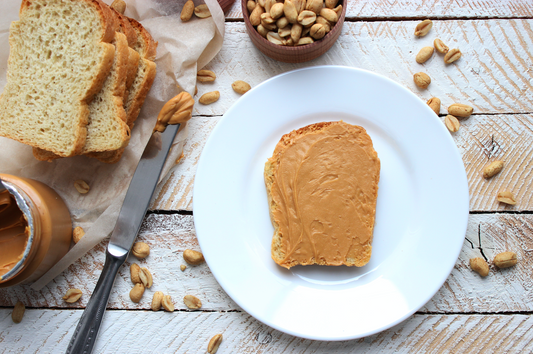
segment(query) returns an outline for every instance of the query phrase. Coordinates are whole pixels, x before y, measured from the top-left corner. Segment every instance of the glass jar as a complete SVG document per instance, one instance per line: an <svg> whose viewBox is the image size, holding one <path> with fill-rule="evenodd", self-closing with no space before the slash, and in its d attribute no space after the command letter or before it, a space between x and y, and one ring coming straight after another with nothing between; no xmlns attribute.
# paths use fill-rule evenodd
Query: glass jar
<svg viewBox="0 0 533 354"><path fill-rule="evenodd" d="M35 281L47 271L68 252L72 237L72 225L69 211L61 197L51 188L39 181L0 173L0 238L0 287L7 287L22 283Z"/></svg>

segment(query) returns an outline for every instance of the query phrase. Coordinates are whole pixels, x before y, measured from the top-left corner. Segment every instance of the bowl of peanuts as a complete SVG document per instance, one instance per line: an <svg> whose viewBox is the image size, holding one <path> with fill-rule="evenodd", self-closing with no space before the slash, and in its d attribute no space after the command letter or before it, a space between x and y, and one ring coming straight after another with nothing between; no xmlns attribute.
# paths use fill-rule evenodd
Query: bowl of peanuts
<svg viewBox="0 0 533 354"><path fill-rule="evenodd" d="M331 48L341 33L346 11L346 0L241 0L242 11L247 31L252 42L262 53L275 60L290 63L299 63L315 59Z"/></svg>

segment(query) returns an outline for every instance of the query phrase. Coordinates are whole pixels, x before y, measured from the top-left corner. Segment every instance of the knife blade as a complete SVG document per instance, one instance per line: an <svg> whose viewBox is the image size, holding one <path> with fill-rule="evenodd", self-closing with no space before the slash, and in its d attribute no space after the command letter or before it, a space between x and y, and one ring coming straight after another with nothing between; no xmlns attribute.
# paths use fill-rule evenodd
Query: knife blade
<svg viewBox="0 0 533 354"><path fill-rule="evenodd" d="M136 238L156 187L165 161L179 128L181 124L169 125L163 133L155 131L152 135L145 149L129 185L124 201L106 251L106 260L101 274L91 297L82 315L67 349L66 353L88 353L92 352L113 284L120 267L125 261L131 249Z"/></svg>

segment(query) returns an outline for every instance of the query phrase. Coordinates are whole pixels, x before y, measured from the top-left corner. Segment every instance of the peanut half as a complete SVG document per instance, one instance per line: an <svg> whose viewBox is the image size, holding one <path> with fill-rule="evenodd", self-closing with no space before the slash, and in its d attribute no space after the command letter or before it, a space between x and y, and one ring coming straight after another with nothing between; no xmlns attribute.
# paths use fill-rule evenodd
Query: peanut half
<svg viewBox="0 0 533 354"><path fill-rule="evenodd" d="M460 128L460 123L457 118L452 115L447 115L445 118L445 124L448 130L453 133L457 132Z"/></svg>
<svg viewBox="0 0 533 354"><path fill-rule="evenodd" d="M136 242L133 246L132 252L135 257L139 259L143 259L147 257L150 253L150 249L149 245L143 242Z"/></svg>
<svg viewBox="0 0 533 354"><path fill-rule="evenodd" d="M73 229L73 239L74 243L78 243L85 234L83 228L78 226Z"/></svg>
<svg viewBox="0 0 533 354"><path fill-rule="evenodd" d="M201 308L202 304L202 302L196 297L192 295L186 295L183 299L184 302L186 306L190 309L197 309Z"/></svg>
<svg viewBox="0 0 533 354"><path fill-rule="evenodd" d="M81 180L77 180L74 182L74 186L79 193L82 194L86 194L89 192L90 188L88 184L85 181Z"/></svg>
<svg viewBox="0 0 533 354"><path fill-rule="evenodd" d="M439 113L440 115L441 101L440 99L436 97L431 97L427 102L428 106L435 112L438 117Z"/></svg>
<svg viewBox="0 0 533 354"><path fill-rule="evenodd" d="M214 91L206 93L200 97L199 102L202 104L206 105L211 104L217 101L220 97L220 92L218 91Z"/></svg>
<svg viewBox="0 0 533 354"><path fill-rule="evenodd" d="M126 3L122 0L114 0L110 6L112 8L121 14L125 14L124 13L126 9Z"/></svg>
<svg viewBox="0 0 533 354"><path fill-rule="evenodd" d="M429 46L425 46L427 47L424 47L420 50L415 59L417 63L422 64L424 63L431 58L434 52L434 48Z"/></svg>
<svg viewBox="0 0 533 354"><path fill-rule="evenodd" d="M487 179L491 178L501 172L504 166L504 162L502 161L496 160L485 166L482 173L484 178Z"/></svg>
<svg viewBox="0 0 533 354"><path fill-rule="evenodd" d="M192 0L188 0L184 5L182 9L180 17L181 21L186 22L190 20L191 19L195 9L194 3Z"/></svg>
<svg viewBox="0 0 533 354"><path fill-rule="evenodd" d="M451 50L447 52L444 58L445 65L446 64L450 64L456 61L461 58L462 54L460 50L458 49L451 49Z"/></svg>
<svg viewBox="0 0 533 354"><path fill-rule="evenodd" d="M186 262L192 265L197 265L205 261L203 254L200 252L188 249L183 252L183 257Z"/></svg>
<svg viewBox="0 0 533 354"><path fill-rule="evenodd" d="M211 82L215 81L216 77L216 75L213 71L204 69L197 72L197 80L200 82Z"/></svg>
<svg viewBox="0 0 533 354"><path fill-rule="evenodd" d="M414 79L414 83L420 88L425 89L428 87L431 82L431 79L426 73L420 72L419 73L415 73L413 79Z"/></svg>
<svg viewBox="0 0 533 354"><path fill-rule="evenodd" d="M162 305L165 311L169 312L173 312L175 308L171 298L170 295L165 295L162 300Z"/></svg>
<svg viewBox="0 0 533 354"><path fill-rule="evenodd" d="M65 302L69 303L73 303L77 301L81 298L82 294L82 291L79 289L68 289L66 293L62 298Z"/></svg>
<svg viewBox="0 0 533 354"><path fill-rule="evenodd" d="M415 33L414 31L415 36L421 37L427 35L431 29L433 24L431 20L427 19L417 24L417 26L415 28Z"/></svg>
<svg viewBox="0 0 533 354"><path fill-rule="evenodd" d="M499 268L506 268L511 267L517 264L517 257L516 253L508 251L509 252L503 252L496 255L494 259L494 265L498 267Z"/></svg>
<svg viewBox="0 0 533 354"><path fill-rule="evenodd" d="M453 104L448 107L448 113L456 117L466 118L470 116L473 112L473 107L470 106L465 104L461 104L455 103L457 104Z"/></svg>
<svg viewBox="0 0 533 354"><path fill-rule="evenodd" d="M438 38L434 40L434 46L438 53L444 54L448 53L449 49L449 47L445 45L443 41L440 39Z"/></svg>
<svg viewBox="0 0 533 354"><path fill-rule="evenodd" d="M222 334L217 334L210 339L207 352L210 354L215 354L218 350L223 338Z"/></svg>
<svg viewBox="0 0 533 354"><path fill-rule="evenodd" d="M129 294L130 298L132 301L132 302L136 303L140 302L145 290L144 285L141 283L137 283L132 289Z"/></svg>
<svg viewBox="0 0 533 354"><path fill-rule="evenodd" d="M180 264L180 269L182 272L186 270L187 266L183 264L181 266Z"/></svg>
<svg viewBox="0 0 533 354"><path fill-rule="evenodd" d="M139 273L139 277L141 281L145 288L151 288L151 287L153 284L153 279L151 274L148 269L143 267L143 268L140 269Z"/></svg>
<svg viewBox="0 0 533 354"><path fill-rule="evenodd" d="M211 14L207 5L203 4L200 5L194 8L194 14L199 18L206 18L211 17Z"/></svg>
<svg viewBox="0 0 533 354"><path fill-rule="evenodd" d="M489 267L488 263L482 258L478 257L477 258L473 258L469 260L470 265L471 269L478 273L480 276L485 277L489 274Z"/></svg>
<svg viewBox="0 0 533 354"><path fill-rule="evenodd" d="M132 263L130 267L130 275L132 283L137 284L137 283L141 283L141 280L139 274L141 269L140 266L135 263Z"/></svg>
<svg viewBox="0 0 533 354"><path fill-rule="evenodd" d="M25 309L25 305L20 301L18 301L15 305L12 314L12 321L15 323L19 323L21 322L24 315Z"/></svg>
<svg viewBox="0 0 533 354"><path fill-rule="evenodd" d="M164 294L160 291L156 291L153 296L151 305L151 309L154 311L159 311L162 305L162 301L164 297Z"/></svg>
<svg viewBox="0 0 533 354"><path fill-rule="evenodd" d="M502 191L497 194L497 199L499 202L511 205L516 205L517 201L512 192L508 191Z"/></svg>

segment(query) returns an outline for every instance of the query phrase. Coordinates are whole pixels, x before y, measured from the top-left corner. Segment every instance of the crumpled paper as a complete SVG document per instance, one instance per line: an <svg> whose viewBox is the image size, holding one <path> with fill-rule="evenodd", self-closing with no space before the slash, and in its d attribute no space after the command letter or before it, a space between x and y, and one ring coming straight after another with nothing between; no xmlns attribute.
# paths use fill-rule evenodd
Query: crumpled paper
<svg viewBox="0 0 533 354"><path fill-rule="evenodd" d="M50 163L38 161L33 157L32 148L12 140L0 137L0 172L38 180L54 188L64 200L69 208L74 226L82 226L86 234L60 261L38 280L32 284L32 288L39 290L74 262L111 234L116 223L129 183L154 127L158 113L166 101L184 90L194 95L197 71L207 64L221 49L224 33L224 14L216 0L203 0L210 10L213 16L202 20L195 17L184 23L179 18L185 0L170 1L166 0L128 0L125 15L140 21L158 43L156 60L157 72L155 80L133 129L130 142L120 161L115 164L104 164L95 159L81 156L56 160ZM9 45L8 40L10 22L18 19L20 2L9 0L0 0L1 15L0 20L0 91L5 87ZM179 132L161 175L161 180L171 169L182 152L184 141L189 133L186 124ZM85 195L78 194L73 182L80 179L86 181L90 187L90 192ZM110 5L113 0L103 0ZM196 0L194 5L199 5L201 0Z"/></svg>

